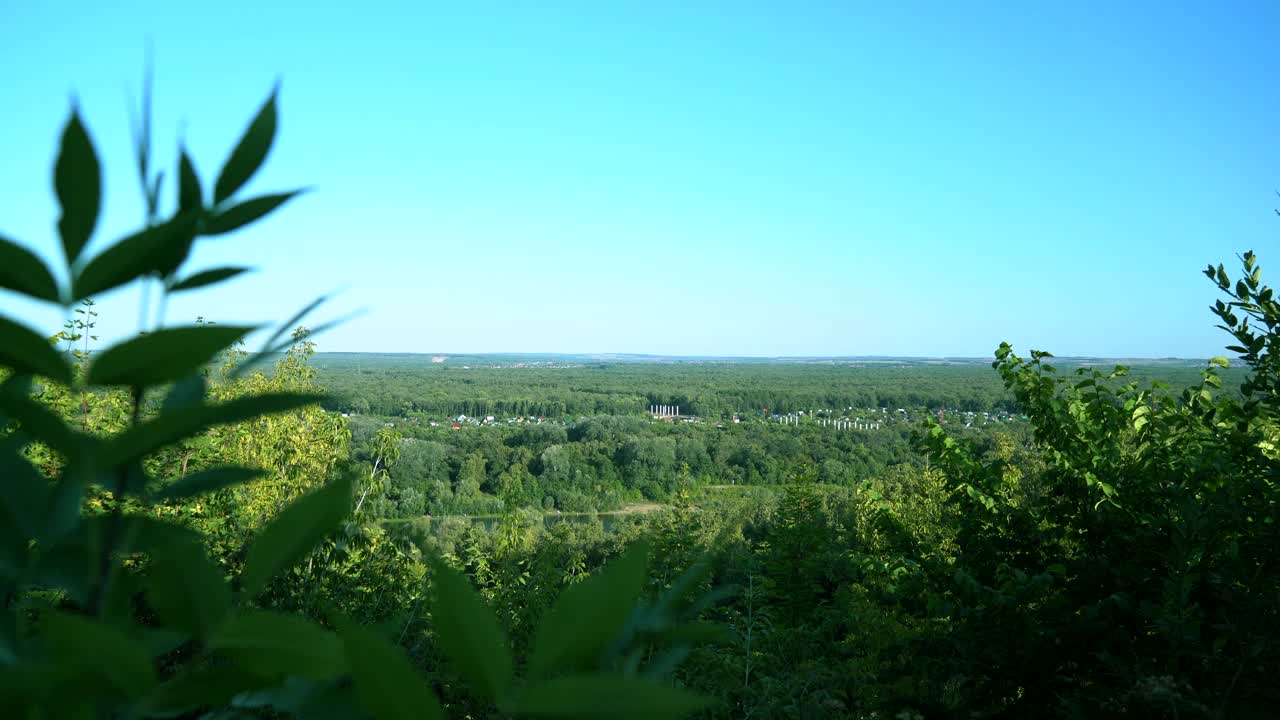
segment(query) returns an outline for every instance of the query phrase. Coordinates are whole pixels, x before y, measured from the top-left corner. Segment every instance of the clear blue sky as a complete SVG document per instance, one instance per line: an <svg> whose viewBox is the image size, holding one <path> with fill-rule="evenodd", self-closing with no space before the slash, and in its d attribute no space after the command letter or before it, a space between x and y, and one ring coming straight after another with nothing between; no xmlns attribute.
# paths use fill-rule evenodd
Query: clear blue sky
<svg viewBox="0 0 1280 720"><path fill-rule="evenodd" d="M1202 357L1218 353L1224 339L1206 308L1216 296L1199 269L1249 248L1259 251L1272 283L1280 285L1280 197L1280 3L1009 2L537 3L332 2L106 3L9 0L1 6L0 230L55 258L50 172L58 131L75 93L106 165L107 211L93 248L133 228L142 213L130 162L126 96L137 96L148 37L155 49L158 153L170 169L181 134L207 183L276 78L282 79L280 137L266 170L249 187L256 193L313 184L318 190L252 230L201 246L189 267L244 262L262 270L223 289L172 303L168 319L281 320L320 292L346 287L326 316L363 308L368 313L321 338L321 350L451 352L522 351L746 355L988 355L1001 340L1066 354ZM103 335L118 336L137 328L135 291L102 298ZM0 291L0 310L57 329L58 313L36 312Z"/></svg>

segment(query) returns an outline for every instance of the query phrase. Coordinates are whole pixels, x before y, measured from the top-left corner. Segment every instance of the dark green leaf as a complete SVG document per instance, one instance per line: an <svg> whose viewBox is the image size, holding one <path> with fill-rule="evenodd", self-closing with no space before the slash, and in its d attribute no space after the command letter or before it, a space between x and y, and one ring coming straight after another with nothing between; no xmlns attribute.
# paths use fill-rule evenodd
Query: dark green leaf
<svg viewBox="0 0 1280 720"><path fill-rule="evenodd" d="M732 636L727 627L721 624L705 622L688 622L671 627L661 633L663 640L673 643L686 643L690 645L721 644L729 642Z"/></svg>
<svg viewBox="0 0 1280 720"><path fill-rule="evenodd" d="M212 427L237 422L258 416L288 411L319 402L321 396L286 393L270 393L261 395L242 397L222 404L194 406L171 412L167 412L140 425L134 426L106 441L96 455L97 467L101 469L111 468L130 459L141 457L167 445Z"/></svg>
<svg viewBox="0 0 1280 720"><path fill-rule="evenodd" d="M8 367L20 374L30 373L44 376L69 386L72 381L71 371L62 354L58 352L48 340L27 327L0 315L0 367Z"/></svg>
<svg viewBox="0 0 1280 720"><path fill-rule="evenodd" d="M314 679L323 679L340 674L347 669L342 649L342 644L335 635L297 616L268 611L252 610L226 621L209 639L207 645L235 662L244 670L266 678L280 678L293 675Z"/></svg>
<svg viewBox="0 0 1280 720"><path fill-rule="evenodd" d="M354 625L349 625L340 630L357 695L376 720L433 720L444 716L433 692L415 671L402 651L366 628Z"/></svg>
<svg viewBox="0 0 1280 720"><path fill-rule="evenodd" d="M269 524L265 527L249 548L241 581L245 596L255 597L276 574L290 567L307 554L326 535L340 524L350 510L351 502L351 481L344 478L300 498L287 507Z"/></svg>
<svg viewBox="0 0 1280 720"><path fill-rule="evenodd" d="M148 568L148 600L163 620L170 625L195 637L205 637L218 626L230 604L230 591L220 570L209 558L200 544L179 542L162 545L151 549L152 561Z"/></svg>
<svg viewBox="0 0 1280 720"><path fill-rule="evenodd" d="M206 393L206 379L202 373L197 372L175 383L167 394L162 405L162 412L173 412L187 407L198 406L203 403Z"/></svg>
<svg viewBox="0 0 1280 720"><path fill-rule="evenodd" d="M154 688L139 702L139 710L142 717L161 718L170 718L188 714L192 711L224 704L239 693L260 688L265 682L256 676L234 667L216 667L205 670L198 670L180 675Z"/></svg>
<svg viewBox="0 0 1280 720"><path fill-rule="evenodd" d="M266 474L263 470L252 468L232 466L227 466L204 470L170 482L154 496L157 501L173 500L210 493L224 488L247 483Z"/></svg>
<svg viewBox="0 0 1280 720"><path fill-rule="evenodd" d="M170 292L177 292L199 288L218 283L248 271L248 267L224 267L201 271L182 280L170 287Z"/></svg>
<svg viewBox="0 0 1280 720"><path fill-rule="evenodd" d="M117 628L86 617L58 612L48 612L42 619L42 638L49 653L61 666L95 688L109 689L128 698L137 698L155 685L156 679L149 652L146 647Z"/></svg>
<svg viewBox="0 0 1280 720"><path fill-rule="evenodd" d="M183 327L166 328L134 338L106 349L99 354L90 366L87 383L91 385L112 385L147 386L180 380L199 370L221 351L255 328L244 326L210 325L195 325Z"/></svg>
<svg viewBox="0 0 1280 720"><path fill-rule="evenodd" d="M187 212L198 211L203 207L202 190L198 175L185 148L180 148L179 165L179 196L178 200L179 212Z"/></svg>
<svg viewBox="0 0 1280 720"><path fill-rule="evenodd" d="M206 219L202 234L208 236L214 236L232 232L258 220L276 209L292 198L302 193L302 189L283 193L273 194L256 197L210 215Z"/></svg>
<svg viewBox="0 0 1280 720"><path fill-rule="evenodd" d="M436 620L437 641L454 668L464 677L474 691L491 700L500 700L510 687L513 664L509 645L494 616L466 578L441 562L434 562L433 567L433 614Z"/></svg>
<svg viewBox="0 0 1280 720"><path fill-rule="evenodd" d="M257 171L265 159L273 143L277 122L276 105L277 87L273 91L250 124L221 170L215 184L214 203L219 205L243 186Z"/></svg>
<svg viewBox="0 0 1280 720"><path fill-rule="evenodd" d="M43 520L48 507L50 492L49 483L29 461L19 453L21 443L9 441L0 446L0 477L5 478L0 483L0 507L7 512L16 531L27 537L36 537L44 524Z"/></svg>
<svg viewBox="0 0 1280 720"><path fill-rule="evenodd" d="M529 676L533 678L588 667L620 633L632 612L644 583L648 546L638 542L623 555L609 563L601 572L566 590L546 615L537 629L533 655L529 662Z"/></svg>
<svg viewBox="0 0 1280 720"><path fill-rule="evenodd" d="M73 108L63 132L54 175L54 185L61 209L58 227L67 262L74 263L89 240L98 219L101 199L101 171L95 149L79 117L78 110Z"/></svg>
<svg viewBox="0 0 1280 720"><path fill-rule="evenodd" d="M37 299L53 302L59 302L59 295L57 284L49 270L37 256L8 238L0 235L0 288L12 290Z"/></svg>
<svg viewBox="0 0 1280 720"><path fill-rule="evenodd" d="M569 720L597 718L615 720L621 719L650 720L683 718L705 706L706 702L689 691L632 677L600 674L596 675L575 675L558 678L531 687L520 700L506 709L517 717L554 718Z"/></svg>
<svg viewBox="0 0 1280 720"><path fill-rule="evenodd" d="M174 272L187 257L194 241L197 215L193 213L178 214L166 222L144 229L119 241L91 260L77 275L73 284L73 300L78 300L105 292L142 277L154 274L166 276Z"/></svg>

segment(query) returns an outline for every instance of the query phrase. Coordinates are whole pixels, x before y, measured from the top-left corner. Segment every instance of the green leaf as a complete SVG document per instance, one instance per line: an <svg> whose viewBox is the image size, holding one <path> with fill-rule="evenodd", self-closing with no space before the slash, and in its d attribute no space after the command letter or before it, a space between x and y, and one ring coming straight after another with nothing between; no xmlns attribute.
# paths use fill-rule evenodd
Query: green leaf
<svg viewBox="0 0 1280 720"><path fill-rule="evenodd" d="M48 652L62 670L69 671L75 678L96 689L108 690L128 698L139 697L156 684L156 679L149 652L146 647L116 627L83 616L51 611L42 617L41 636Z"/></svg>
<svg viewBox="0 0 1280 720"><path fill-rule="evenodd" d="M20 374L30 373L44 376L69 386L72 381L71 369L67 364L62 354L58 352L48 340L27 327L0 315L0 367L8 367Z"/></svg>
<svg viewBox="0 0 1280 720"><path fill-rule="evenodd" d="M693 646L708 644L724 644L730 642L732 635L724 624L706 622L689 622L675 625L661 632L662 639L671 643L686 643Z"/></svg>
<svg viewBox="0 0 1280 720"><path fill-rule="evenodd" d="M490 700L500 700L510 687L513 665L509 645L494 616L466 578L441 562L433 562L433 615L436 621L436 637L439 645L452 665L466 680L472 689Z"/></svg>
<svg viewBox="0 0 1280 720"><path fill-rule="evenodd" d="M357 696L377 720L432 720L445 717L436 698L426 683L415 671L402 651L366 628L350 624L340 631Z"/></svg>
<svg viewBox="0 0 1280 720"><path fill-rule="evenodd" d="M59 293L57 284L48 268L37 256L7 237L0 235L0 288L9 289L33 298L54 302L59 302Z"/></svg>
<svg viewBox="0 0 1280 720"><path fill-rule="evenodd" d="M91 260L76 276L73 283L73 300L78 300L105 292L147 275L155 274L166 276L174 272L187 257L194 242L197 214L184 212L165 222L142 230L119 241Z"/></svg>
<svg viewBox="0 0 1280 720"><path fill-rule="evenodd" d="M648 546L638 542L623 555L609 563L601 572L567 589L545 616L537 629L533 655L529 662L529 677L534 678L588 667L620 633L632 612L644 583Z"/></svg>
<svg viewBox="0 0 1280 720"><path fill-rule="evenodd" d="M221 571L209 558L200 544L185 542L163 544L151 550L151 563L148 568L148 600L165 622L175 628L198 638L203 638L215 629L224 616L230 604L230 593Z"/></svg>
<svg viewBox="0 0 1280 720"><path fill-rule="evenodd" d="M44 525L44 515L48 508L50 492L49 483L29 461L20 454L21 443L9 439L0 448L0 477L5 478L0 483L0 508L7 511L14 529L26 537L36 537Z"/></svg>
<svg viewBox="0 0 1280 720"><path fill-rule="evenodd" d="M552 718L570 720L598 718L616 720L656 720L662 718L683 718L707 705L706 701L689 691L628 676L599 674L595 675L572 675L554 679L531 687L520 700L504 709L517 717Z"/></svg>
<svg viewBox="0 0 1280 720"><path fill-rule="evenodd" d="M281 678L292 675L315 679L324 679L341 674L347 669L341 644L337 636L297 616L262 610L252 610L227 621L208 639L207 646L230 659L248 672L267 678Z"/></svg>
<svg viewBox="0 0 1280 720"><path fill-rule="evenodd" d="M248 271L251 268L243 267L223 267L198 272L176 283L169 288L171 292L179 292L203 287L221 282Z"/></svg>
<svg viewBox="0 0 1280 720"><path fill-rule="evenodd" d="M201 184L197 173L184 146L180 149L179 164L179 193L178 204L180 212L190 212L202 209L203 204Z"/></svg>
<svg viewBox="0 0 1280 720"><path fill-rule="evenodd" d="M0 416L19 422L25 434L46 444L52 449L68 457L75 457L84 447L86 440L68 427L44 404L33 401L28 395L25 386L17 376L0 384Z"/></svg>
<svg viewBox="0 0 1280 720"><path fill-rule="evenodd" d="M204 401L207 389L205 376L199 371L173 384L162 403L162 412L171 412L190 407L201 405Z"/></svg>
<svg viewBox="0 0 1280 720"><path fill-rule="evenodd" d="M158 501L174 500L211 493L224 488L247 483L266 474L262 469L233 466L226 466L204 470L170 482L153 497Z"/></svg>
<svg viewBox="0 0 1280 720"><path fill-rule="evenodd" d="M265 159L272 145L277 124L276 101L278 90L278 85L270 95L248 127L221 170L217 179L214 192L214 204L220 204L243 186L257 171Z"/></svg>
<svg viewBox="0 0 1280 720"><path fill-rule="evenodd" d="M1223 356L1215 356L1208 361L1208 365L1211 367L1215 367L1229 368L1230 364L1229 359Z"/></svg>
<svg viewBox="0 0 1280 720"><path fill-rule="evenodd" d="M245 691L256 690L264 685L264 681L256 676L237 668L224 666L189 672L178 676L154 688L139 702L139 712L143 717L160 718L172 718L187 714L192 711L225 704L233 697Z"/></svg>
<svg viewBox="0 0 1280 720"><path fill-rule="evenodd" d="M110 347L100 353L89 367L87 385L126 385L140 387L181 380L205 366L220 352L254 329L247 326L196 325L161 329Z"/></svg>
<svg viewBox="0 0 1280 720"><path fill-rule="evenodd" d="M78 109L73 108L63 132L54 174L54 183L61 210L58 227L67 262L74 263L89 240L98 219L101 199L101 171L95 149L79 116Z"/></svg>
<svg viewBox="0 0 1280 720"><path fill-rule="evenodd" d="M305 191L303 189L289 192L259 196L212 214L206 218L202 234L208 236L227 234L256 221L275 210L286 202Z"/></svg>
<svg viewBox="0 0 1280 720"><path fill-rule="evenodd" d="M233 423L259 416L292 410L319 402L322 396L288 393L270 393L262 395L247 396L216 405L202 405L166 412L140 425L136 425L106 441L97 453L95 458L98 469L109 469L131 459L139 458L165 446L215 426Z"/></svg>
<svg viewBox="0 0 1280 720"><path fill-rule="evenodd" d="M265 527L249 548L241 581L245 595L251 598L259 594L276 574L290 567L303 557L345 518L351 507L351 481L345 477L300 498L287 507L269 524Z"/></svg>

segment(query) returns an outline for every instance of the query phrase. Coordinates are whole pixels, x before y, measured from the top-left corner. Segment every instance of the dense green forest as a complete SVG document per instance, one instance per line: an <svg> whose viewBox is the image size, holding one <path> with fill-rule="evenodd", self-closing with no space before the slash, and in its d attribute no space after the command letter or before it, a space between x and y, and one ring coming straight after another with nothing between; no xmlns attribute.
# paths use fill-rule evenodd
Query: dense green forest
<svg viewBox="0 0 1280 720"><path fill-rule="evenodd" d="M100 348L92 297L139 282L165 297L233 279L243 268L186 269L193 244L262 220L294 197L290 192L243 198L242 188L264 162L277 128L273 92L210 184L180 151L172 207L163 201L146 131L136 139L146 215L138 231L93 254L85 251L101 210L101 170L89 134L74 109L63 130L54 172L63 258L55 272L18 242L0 238L0 287L67 310L67 326L49 334L23 320L0 316L0 699L8 717L393 718L681 718L1270 717L1277 705L1280 517L1280 307L1251 252L1235 274L1218 264L1205 270L1233 360L1106 369L999 346L989 369L970 364L650 363L425 365L422 358L317 357L313 333L299 326L317 302L276 328L259 353L243 349L251 326L164 323L161 304L142 308L146 332ZM651 403L679 404L688 417L647 417Z"/></svg>

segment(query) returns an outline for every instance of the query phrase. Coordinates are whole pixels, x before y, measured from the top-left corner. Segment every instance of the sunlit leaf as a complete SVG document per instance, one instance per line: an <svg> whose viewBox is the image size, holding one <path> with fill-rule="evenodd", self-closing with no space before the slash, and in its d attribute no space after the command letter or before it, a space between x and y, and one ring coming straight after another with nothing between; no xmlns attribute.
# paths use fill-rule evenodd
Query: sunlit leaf
<svg viewBox="0 0 1280 720"><path fill-rule="evenodd" d="M530 687L519 700L504 708L517 717L546 718L569 720L598 718L603 719L616 719L655 720L663 718L683 718L705 706L707 702L689 691L628 676L598 674L594 675L572 675L553 679Z"/></svg>
<svg viewBox="0 0 1280 720"><path fill-rule="evenodd" d="M504 696L510 685L513 665L509 645L494 616L466 578L441 562L434 562L432 566L433 615L436 621L436 640L452 665L481 696L496 700Z"/></svg>
<svg viewBox="0 0 1280 720"><path fill-rule="evenodd" d="M114 385L147 386L184 379L210 362L216 355L255 328L245 326L214 325L196 325L161 329L126 341L103 350L90 365L87 382L91 385Z"/></svg>
<svg viewBox="0 0 1280 720"><path fill-rule="evenodd" d="M533 654L529 662L529 677L541 677L549 674L588 667L618 635L634 609L644 582L648 546L638 542L624 554L611 562L599 573L567 589L544 617L537 630Z"/></svg>
<svg viewBox="0 0 1280 720"><path fill-rule="evenodd" d="M273 143L277 124L276 102L278 90L278 86L272 92L248 127L221 170L216 182L214 192L214 204L220 204L243 186L257 171L265 159Z"/></svg>
<svg viewBox="0 0 1280 720"><path fill-rule="evenodd" d="M176 283L169 288L171 292L185 291L219 283L248 271L251 268L243 267L223 267L198 272Z"/></svg>
<svg viewBox="0 0 1280 720"><path fill-rule="evenodd" d="M54 186L61 210L58 227L65 255L69 264L75 262L92 234L98 218L101 199L101 170L95 149L79 116L78 109L74 109L64 128L54 172Z"/></svg>
<svg viewBox="0 0 1280 720"><path fill-rule="evenodd" d="M259 610L252 610L228 620L208 639L207 646L232 660L245 670L263 677L278 678L293 675L314 679L334 677L347 669L342 644L337 636L295 615Z"/></svg>
<svg viewBox="0 0 1280 720"><path fill-rule="evenodd" d="M202 234L209 236L214 236L233 232L267 215L294 197L302 193L302 189L293 191L256 197L210 215L205 219Z"/></svg>
<svg viewBox="0 0 1280 720"><path fill-rule="evenodd" d="M58 352L48 340L29 328L0 315L0 367L8 367L20 374L29 373L44 376L61 383L69 385L72 380L71 369L62 354Z"/></svg>
<svg viewBox="0 0 1280 720"><path fill-rule="evenodd" d="M37 256L10 239L0 235L0 288L12 290L37 299L53 302L59 302L59 293L57 284L48 268Z"/></svg>
<svg viewBox="0 0 1280 720"><path fill-rule="evenodd" d="M242 588L246 596L253 597L263 590L272 577L290 567L303 557L322 539L340 524L350 510L351 502L351 481L345 478L329 484L296 500L267 525L250 546L241 578Z"/></svg>
<svg viewBox="0 0 1280 720"><path fill-rule="evenodd" d="M376 720L432 720L443 717L443 713L432 691L414 669L402 651L366 628L355 625L350 625L340 630L357 695Z"/></svg>

